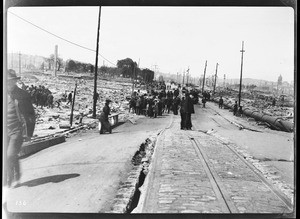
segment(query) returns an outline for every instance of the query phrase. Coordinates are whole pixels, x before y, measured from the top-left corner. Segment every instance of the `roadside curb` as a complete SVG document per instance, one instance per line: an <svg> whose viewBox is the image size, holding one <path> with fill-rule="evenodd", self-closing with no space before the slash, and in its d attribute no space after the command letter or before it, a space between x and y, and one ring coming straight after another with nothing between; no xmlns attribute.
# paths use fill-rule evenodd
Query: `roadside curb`
<svg viewBox="0 0 300 219"><path fill-rule="evenodd" d="M51 136L42 136L47 139L44 139L39 141L27 142L24 143L19 154L20 158L24 158L29 156L42 150L61 143L66 142L66 139L70 133L73 133L79 130L86 128L95 126L96 127L98 123L98 121L94 122L76 127L61 133L61 132L55 134ZM118 122L118 123L111 126L112 128L113 129L117 127L122 124L124 124L122 122Z"/></svg>
<svg viewBox="0 0 300 219"><path fill-rule="evenodd" d="M162 133L163 135L162 131L161 131L157 138L155 143L155 147L153 155L152 161L149 167L149 171L145 179L145 181L142 187L139 188L141 193L139 202L135 209L133 209L132 213L134 214L138 214L143 213L145 203L148 195L150 191L148 191L149 189L149 183L153 181L155 168L157 161L156 154L158 153L157 150L159 149L157 149L161 143Z"/></svg>
<svg viewBox="0 0 300 219"><path fill-rule="evenodd" d="M47 148L61 143L66 141L65 138L64 134L63 136L60 136L45 140L37 142L26 144L21 148L20 157L26 157L32 154Z"/></svg>
<svg viewBox="0 0 300 219"><path fill-rule="evenodd" d="M154 151L152 155L152 161L149 166L149 170L147 175L146 175L144 183L139 189L141 194L140 197L138 204L136 207L131 213L136 214L145 213L144 210L145 203L148 201L149 197L148 198L150 191L149 185L154 179L154 172L158 162L157 153L159 153L158 151L161 146L163 140L164 134L164 133L166 130L171 128L171 127L174 123L174 115L172 115L172 119L171 120L165 129L161 130L160 130L155 142L155 146Z"/></svg>
<svg viewBox="0 0 300 219"><path fill-rule="evenodd" d="M146 153L142 156L140 156L140 152L144 152L146 148L148 148L155 145L156 143L156 139L152 137L151 137L147 139L141 145L139 149L135 154L132 159L132 163L133 167L131 171L129 173L126 181L121 183L116 196L114 200L114 204L112 210L106 213L118 213L122 214L126 213L130 213L131 207L135 201L135 196L137 191L139 191L139 188L144 181L145 174L144 173L144 160L146 156ZM134 164L134 160L139 157L141 159L140 163Z"/></svg>

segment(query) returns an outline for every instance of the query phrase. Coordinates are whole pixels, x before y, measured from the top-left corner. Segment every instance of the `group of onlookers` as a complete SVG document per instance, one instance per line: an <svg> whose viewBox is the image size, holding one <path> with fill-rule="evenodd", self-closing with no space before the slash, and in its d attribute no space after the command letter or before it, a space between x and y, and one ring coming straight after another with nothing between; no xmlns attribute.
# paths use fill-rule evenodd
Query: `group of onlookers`
<svg viewBox="0 0 300 219"><path fill-rule="evenodd" d="M52 93L49 89L42 85L36 86L33 85L29 86L23 84L22 89L27 91L30 94L31 98L31 102L37 106L46 107L46 106L52 108L53 108L54 104L54 98Z"/></svg>
<svg viewBox="0 0 300 219"><path fill-rule="evenodd" d="M184 89L180 92L177 88L173 91L169 91L161 90L160 92L154 91L149 92L146 94L139 94L139 92L135 92L131 98L129 102L129 111L138 115L143 115L147 116L151 118L156 118L163 115L163 113L169 114L172 111L174 115L178 115L180 112L181 120L181 124L180 122L181 129L189 130L192 128L191 115L194 111L194 104L198 103L198 92L194 90L189 91Z"/></svg>

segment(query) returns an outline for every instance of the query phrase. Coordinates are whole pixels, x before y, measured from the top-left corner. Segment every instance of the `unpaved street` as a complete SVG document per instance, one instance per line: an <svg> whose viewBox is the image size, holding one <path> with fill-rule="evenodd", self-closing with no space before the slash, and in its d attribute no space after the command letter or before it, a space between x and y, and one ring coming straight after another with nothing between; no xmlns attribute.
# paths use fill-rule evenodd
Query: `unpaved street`
<svg viewBox="0 0 300 219"><path fill-rule="evenodd" d="M26 158L21 160L22 175L21 179L20 186L9 191L7 202L8 210L12 212L50 212L91 213L106 212L111 210L114 198L119 185L126 177L131 168L131 160L141 144L149 137L155 135L169 123L170 117L166 115L162 118L152 119L146 118L142 116L137 120L135 124L128 122L114 129L112 134L107 134L99 135L97 129L79 134L69 139L64 143L48 148Z"/></svg>

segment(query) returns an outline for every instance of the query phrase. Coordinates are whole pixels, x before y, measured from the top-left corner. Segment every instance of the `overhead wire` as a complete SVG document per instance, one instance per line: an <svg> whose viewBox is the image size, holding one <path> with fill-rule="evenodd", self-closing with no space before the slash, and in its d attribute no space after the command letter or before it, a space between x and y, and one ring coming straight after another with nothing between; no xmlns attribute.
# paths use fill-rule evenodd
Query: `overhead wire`
<svg viewBox="0 0 300 219"><path fill-rule="evenodd" d="M87 47L81 45L73 42L57 35L37 25L27 20L12 12L8 11L11 14L28 23L43 31L47 33L64 41L79 47L93 52L96 52L96 50L91 49ZM104 55L98 54L100 56L105 60L109 62L111 64L115 66L117 65L115 64L103 56Z"/></svg>

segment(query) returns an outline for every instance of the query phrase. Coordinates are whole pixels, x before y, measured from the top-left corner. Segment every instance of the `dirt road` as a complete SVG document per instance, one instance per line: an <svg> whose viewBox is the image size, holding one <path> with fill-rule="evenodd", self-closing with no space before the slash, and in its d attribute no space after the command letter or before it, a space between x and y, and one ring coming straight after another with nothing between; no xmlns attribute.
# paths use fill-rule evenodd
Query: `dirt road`
<svg viewBox="0 0 300 219"><path fill-rule="evenodd" d="M99 135L97 129L87 133L82 133L69 139L64 143L48 148L26 158L21 160L22 177L19 187L10 190L7 199L7 207L10 212L54 212L91 213L106 212L110 210L119 185L126 176L131 167L131 160L141 144L150 136L155 135L169 123L171 116L166 115L161 118L151 119L141 116L134 125L129 121L113 130L113 134L107 134Z"/></svg>

